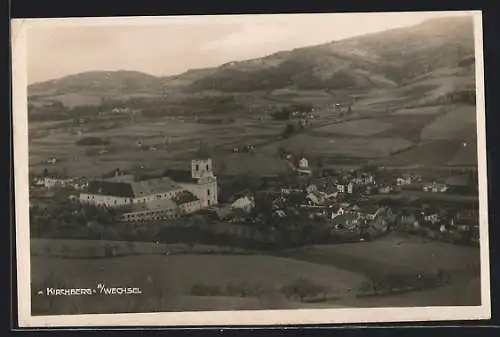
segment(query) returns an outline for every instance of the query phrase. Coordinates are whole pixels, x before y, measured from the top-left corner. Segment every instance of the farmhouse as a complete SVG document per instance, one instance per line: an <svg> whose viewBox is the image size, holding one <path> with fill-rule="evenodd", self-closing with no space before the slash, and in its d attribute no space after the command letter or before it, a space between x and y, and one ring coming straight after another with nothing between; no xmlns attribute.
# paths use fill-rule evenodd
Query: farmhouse
<svg viewBox="0 0 500 337"><path fill-rule="evenodd" d="M424 185L423 187L423 191L427 192L438 193L443 193L447 191L448 190L448 186L446 184L438 183L432 182L434 183Z"/></svg>
<svg viewBox="0 0 500 337"><path fill-rule="evenodd" d="M235 209L239 209L243 210L247 212L251 210L255 207L255 202L253 197L244 196L236 200L231 204L231 208Z"/></svg>
<svg viewBox="0 0 500 337"><path fill-rule="evenodd" d="M58 161L57 158L53 157L51 157L47 159L46 162L48 164L54 164Z"/></svg>
<svg viewBox="0 0 500 337"><path fill-rule="evenodd" d="M411 185L413 180L411 175L404 175L404 176L398 177L396 179L396 185L399 186L407 185Z"/></svg>
<svg viewBox="0 0 500 337"><path fill-rule="evenodd" d="M332 220L332 222L333 228L336 230L340 229L347 230L356 230L359 224L359 220L356 217L351 214L342 214L337 216Z"/></svg>
<svg viewBox="0 0 500 337"><path fill-rule="evenodd" d="M298 167L296 170L299 174L311 174L312 172L310 168L309 169L309 164L307 159L303 157L304 158L300 159Z"/></svg>
<svg viewBox="0 0 500 337"><path fill-rule="evenodd" d="M35 185L47 187L46 188L62 187L69 186L72 182L73 180L69 178L57 176L51 175L53 176L46 176L38 178L35 182Z"/></svg>

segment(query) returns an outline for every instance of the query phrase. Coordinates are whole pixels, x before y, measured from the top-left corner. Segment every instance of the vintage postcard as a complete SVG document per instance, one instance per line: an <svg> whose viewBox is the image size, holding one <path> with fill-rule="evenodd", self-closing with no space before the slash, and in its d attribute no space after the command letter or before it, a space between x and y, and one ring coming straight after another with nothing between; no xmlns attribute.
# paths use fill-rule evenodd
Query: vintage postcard
<svg viewBox="0 0 500 337"><path fill-rule="evenodd" d="M19 327L174 326L284 325L490 319L490 297L482 17L479 11L462 12L429 12L251 15L56 19L20 19L12 21L13 113L18 304Z"/></svg>

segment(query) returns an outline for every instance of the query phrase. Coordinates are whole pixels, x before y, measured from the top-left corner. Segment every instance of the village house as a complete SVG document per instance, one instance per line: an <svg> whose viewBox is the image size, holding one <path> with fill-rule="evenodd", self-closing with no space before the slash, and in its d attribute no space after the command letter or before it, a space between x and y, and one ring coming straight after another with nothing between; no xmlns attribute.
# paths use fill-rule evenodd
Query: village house
<svg viewBox="0 0 500 337"><path fill-rule="evenodd" d="M369 220L374 220L378 217L382 215L387 211L384 207L380 207L377 205L368 205L361 208L365 217Z"/></svg>
<svg viewBox="0 0 500 337"><path fill-rule="evenodd" d="M312 174L312 170L310 169L308 160L304 157L299 160L298 168L296 170L297 173L301 174L305 174L309 175Z"/></svg>
<svg viewBox="0 0 500 337"><path fill-rule="evenodd" d="M35 185L40 186L42 186L46 188L65 187L69 186L72 184L73 180L74 179L55 175L46 175L48 176L39 177L39 178L35 180Z"/></svg>
<svg viewBox="0 0 500 337"><path fill-rule="evenodd" d="M378 193L381 194L387 194L391 193L393 189L392 190L391 186L379 186L378 189Z"/></svg>
<svg viewBox="0 0 500 337"><path fill-rule="evenodd" d="M347 230L352 231L358 229L359 221L354 215L350 214L339 214L333 218L331 222L334 231L335 230Z"/></svg>
<svg viewBox="0 0 500 337"><path fill-rule="evenodd" d="M231 205L232 210L233 209L240 209L246 212L248 212L252 210L255 206L255 201L253 197L251 196L243 196L234 201Z"/></svg>
<svg viewBox="0 0 500 337"><path fill-rule="evenodd" d="M337 184L337 190L339 193L343 193L350 194L354 193L354 184L350 182L346 184Z"/></svg>
<svg viewBox="0 0 500 337"><path fill-rule="evenodd" d="M397 177L396 180L396 185L398 186L411 185L413 182L413 177L410 175L404 175L400 177Z"/></svg>
<svg viewBox="0 0 500 337"><path fill-rule="evenodd" d="M46 162L48 164L54 164L58 161L57 158L53 157L51 157L47 159Z"/></svg>
<svg viewBox="0 0 500 337"><path fill-rule="evenodd" d="M360 185L371 185L375 184L375 180L372 174L364 173L359 174L359 173L354 177L353 177L351 181L353 184Z"/></svg>
<svg viewBox="0 0 500 337"><path fill-rule="evenodd" d="M403 226L413 226L417 223L418 225L418 220L414 212L404 211L400 214L400 215L397 221L398 221L399 224Z"/></svg>
<svg viewBox="0 0 500 337"><path fill-rule="evenodd" d="M426 222L428 222L434 224L438 223L440 219L437 213L433 213L431 214L424 214L423 220Z"/></svg>
<svg viewBox="0 0 500 337"><path fill-rule="evenodd" d="M426 184L423 187L423 191L427 192L438 193L443 193L447 191L448 190L448 186L446 184L433 182L434 183Z"/></svg>

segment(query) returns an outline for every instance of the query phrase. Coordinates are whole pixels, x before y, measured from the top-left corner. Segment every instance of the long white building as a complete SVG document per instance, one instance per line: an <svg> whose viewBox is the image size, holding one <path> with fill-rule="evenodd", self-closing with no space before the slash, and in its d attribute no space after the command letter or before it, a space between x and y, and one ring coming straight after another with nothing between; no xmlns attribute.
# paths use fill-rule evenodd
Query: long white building
<svg viewBox="0 0 500 337"><path fill-rule="evenodd" d="M147 218L156 218L153 214L191 213L202 208L208 208L218 203L218 196L217 179L213 173L211 159L199 159L191 161L191 172L180 170L167 170L159 177L137 181L133 175L118 175L112 178L90 182L86 191L80 194L80 202L109 207L123 207L129 209L127 219L137 219L132 213L138 212ZM166 213L161 211L169 209Z"/></svg>

